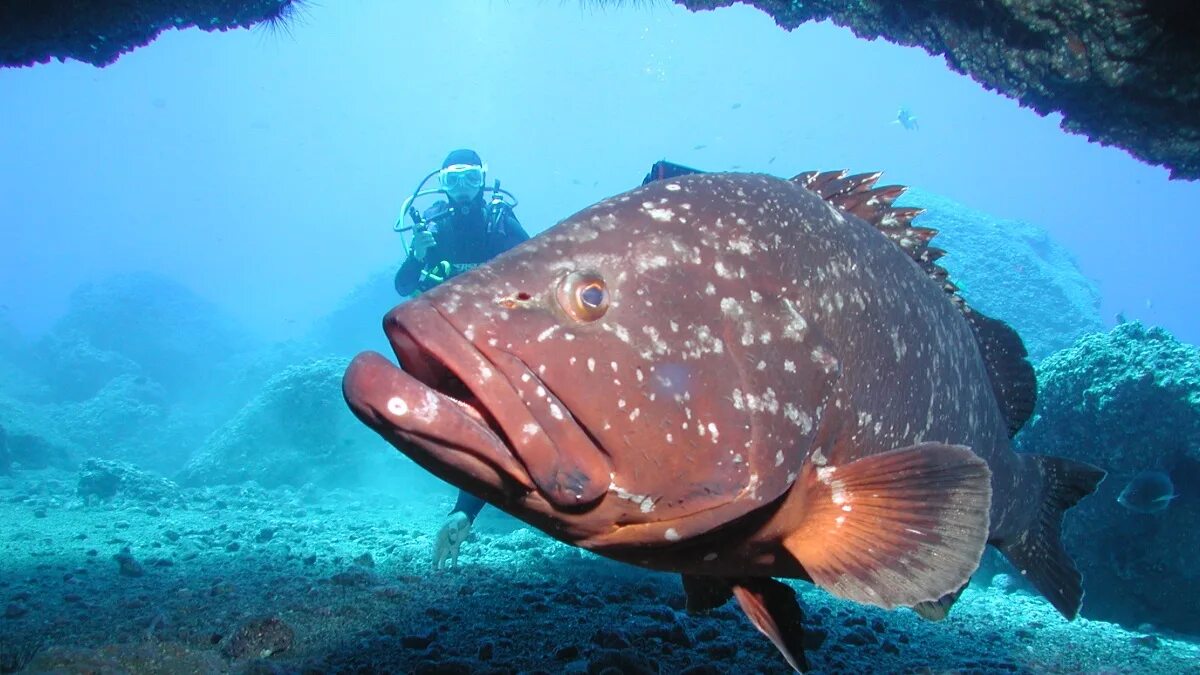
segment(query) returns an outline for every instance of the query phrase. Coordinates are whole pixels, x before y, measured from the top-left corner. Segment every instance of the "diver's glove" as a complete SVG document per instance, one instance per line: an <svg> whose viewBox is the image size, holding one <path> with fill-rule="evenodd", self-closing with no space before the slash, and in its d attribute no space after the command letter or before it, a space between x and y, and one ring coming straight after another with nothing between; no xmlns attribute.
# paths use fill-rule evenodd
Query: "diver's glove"
<svg viewBox="0 0 1200 675"><path fill-rule="evenodd" d="M428 230L420 230L415 235L412 242L412 249L413 255L418 261L423 261L427 254L428 250L436 245L436 241L432 233Z"/></svg>
<svg viewBox="0 0 1200 675"><path fill-rule="evenodd" d="M436 535L433 554L433 566L435 570L457 566L458 556L461 545L469 535L471 527L471 520L461 511L452 512Z"/></svg>

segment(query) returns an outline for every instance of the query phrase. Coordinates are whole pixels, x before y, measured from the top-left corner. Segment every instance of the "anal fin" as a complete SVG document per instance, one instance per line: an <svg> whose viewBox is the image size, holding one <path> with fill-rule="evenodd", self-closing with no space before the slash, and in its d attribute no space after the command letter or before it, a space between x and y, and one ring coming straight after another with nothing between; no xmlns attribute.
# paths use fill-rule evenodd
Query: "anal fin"
<svg viewBox="0 0 1200 675"><path fill-rule="evenodd" d="M758 630L770 639L794 670L801 673L808 668L804 650L803 612L799 605L795 592L790 586L770 578L747 578L733 581L732 591L743 611Z"/></svg>
<svg viewBox="0 0 1200 675"><path fill-rule="evenodd" d="M965 584L957 590L947 594L935 601L929 601L915 604L912 608L917 614L926 620L936 622L944 620L948 615L952 607L969 584Z"/></svg>
<svg viewBox="0 0 1200 675"><path fill-rule="evenodd" d="M963 586L977 567L989 534L989 513L991 502L991 473L985 461L964 446L924 443L858 459L840 466L808 463L794 489L804 490L796 506L797 520L782 542L816 584L836 596L889 609L935 601Z"/></svg>
<svg viewBox="0 0 1200 675"><path fill-rule="evenodd" d="M682 579L683 586L686 596L686 611L690 614L705 612L719 608L723 605L732 597L733 593L730 581L726 578L720 577L711 577L683 574Z"/></svg>
<svg viewBox="0 0 1200 675"><path fill-rule="evenodd" d="M1104 471L1092 465L1064 458L1030 454L1021 456L1037 474L1042 484L1042 500L1032 521L1026 530L1003 541L994 542L996 546L1017 569L1067 619L1074 619L1081 606L1083 594L1081 575L1063 546L1061 539L1061 525L1065 511L1093 492L1105 475Z"/></svg>

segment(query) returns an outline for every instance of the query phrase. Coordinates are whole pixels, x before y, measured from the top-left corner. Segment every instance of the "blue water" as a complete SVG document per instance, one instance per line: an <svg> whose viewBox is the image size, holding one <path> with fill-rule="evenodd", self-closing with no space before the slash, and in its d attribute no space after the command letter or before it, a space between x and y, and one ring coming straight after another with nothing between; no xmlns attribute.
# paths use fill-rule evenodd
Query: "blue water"
<svg viewBox="0 0 1200 675"><path fill-rule="evenodd" d="M1043 118L983 88L920 50L861 40L833 25L807 25L789 34L746 6L695 14L668 4L585 11L571 3L450 3L321 3L287 33L171 31L107 68L57 63L1 72L0 181L0 299L21 329L35 336L61 314L67 294L81 282L131 268L163 271L270 337L296 336L371 271L400 261L401 245L390 229L404 194L454 146L476 146L505 186L523 198L519 213L528 228L538 232L579 208L637 183L651 161L664 157L701 168L761 170L787 174L815 167L887 171L886 178L939 193L980 210L1041 225L1076 254L1082 271L1101 286L1105 319L1118 312L1166 327L1185 341L1200 341L1193 289L1200 286L1200 266L1192 264L1200 236L1191 216L1200 184L1167 181L1167 172L1059 130L1057 117ZM903 105L919 118L919 132L891 123Z"/></svg>
<svg viewBox="0 0 1200 675"><path fill-rule="evenodd" d="M917 187L950 249L946 262L975 304L1018 325L1038 358L1067 353L1039 373L1046 407L1021 439L1106 468L1112 477L1075 512L1077 539L1122 543L1088 555L1084 573L1111 585L1068 624L999 559L988 557L950 619L940 625L839 600L798 583L816 637L809 656L820 672L1184 672L1200 658L1194 615L1155 603L1194 582L1186 558L1200 514L1200 316L1197 310L1200 182L1169 181L1167 171L1059 130L1059 116L1043 117L985 89L920 50L861 40L831 24L809 24L789 33L747 6L693 14L665 1L600 10L579 2L376 1L309 4L287 30L169 31L103 69L72 62L0 70L0 546L0 672L10 672L40 653L42 666L108 659L134 672L227 672L242 657L270 659L272 671L453 672L599 672L606 662L622 671L785 672L782 659L730 604L710 617L687 617L676 577L623 566L561 544L493 508L484 509L455 571L431 571L432 542L457 493L382 442L349 414L338 387L349 357L360 348L385 346L378 319L396 301L390 277L405 253L393 226L403 200L452 148L474 147L520 204L515 212L533 235L594 202L639 184L652 163L663 158L700 169L760 171L786 176L810 169L883 170L884 180ZM1162 511L1134 514L1115 500L1130 478L1145 470L1170 472L1176 493ZM1110 329L1118 312L1132 323L1066 351L1080 333ZM271 649L236 647L255 631L270 633ZM902 107L919 121L915 129L895 122Z"/></svg>

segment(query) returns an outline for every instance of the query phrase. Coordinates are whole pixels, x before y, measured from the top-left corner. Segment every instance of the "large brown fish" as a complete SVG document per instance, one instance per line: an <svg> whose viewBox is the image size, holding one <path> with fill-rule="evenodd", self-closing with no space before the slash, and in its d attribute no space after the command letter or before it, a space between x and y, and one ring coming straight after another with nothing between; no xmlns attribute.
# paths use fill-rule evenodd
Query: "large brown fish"
<svg viewBox="0 0 1200 675"><path fill-rule="evenodd" d="M970 310L934 262L942 252L927 245L934 232L909 224L918 211L891 206L901 187L874 187L878 174L853 175L805 173L789 181L755 174L698 174L657 181L586 208L536 238L390 312L384 324L404 371L374 352L357 356L344 377L344 396L361 419L431 472L563 540L621 561L683 574L691 610L711 608L733 597L797 670L804 666L799 607L792 590L772 577L806 579L841 597L886 608L910 606L930 617L945 613L978 564L985 544L994 543L1067 618L1076 615L1082 596L1080 577L1059 541L1062 512L1094 489L1104 473L1093 467L1059 458L1014 454L1008 440L1032 411L1036 385L1020 339L1009 327Z"/></svg>

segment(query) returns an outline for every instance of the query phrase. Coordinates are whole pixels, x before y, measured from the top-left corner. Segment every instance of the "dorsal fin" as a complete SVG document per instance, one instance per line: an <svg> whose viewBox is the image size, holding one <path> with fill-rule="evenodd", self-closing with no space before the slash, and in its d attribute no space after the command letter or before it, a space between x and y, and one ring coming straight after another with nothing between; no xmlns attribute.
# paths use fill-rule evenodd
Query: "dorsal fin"
<svg viewBox="0 0 1200 675"><path fill-rule="evenodd" d="M1026 350L1018 334L1004 322L987 317L969 307L958 293L958 288L949 278L948 272L936 263L946 252L929 244L938 232L934 229L915 226L911 222L924 211L918 208L893 206L894 202L907 188L895 185L874 187L882 173L875 172L850 175L843 171L804 172L791 179L845 212L861 219L872 225L910 256L964 314L974 334L987 369L994 393L1008 424L1010 436L1015 435L1032 413L1036 398L1036 378Z"/></svg>
<svg viewBox="0 0 1200 675"><path fill-rule="evenodd" d="M1037 385L1035 370L1028 360L1026 348L1017 332L1003 321L990 318L964 305L964 313L974 333L987 369L995 397L1008 424L1010 438L1016 434L1032 414L1036 403Z"/></svg>

